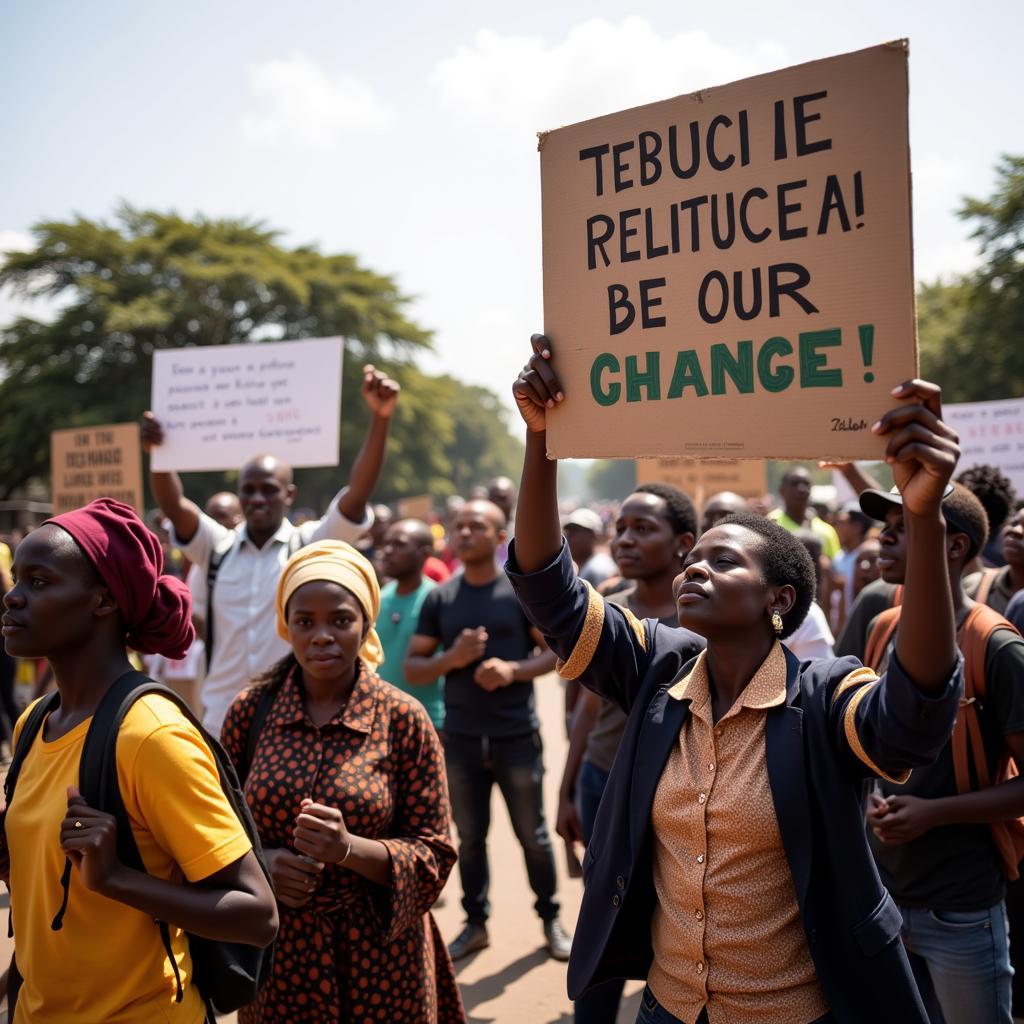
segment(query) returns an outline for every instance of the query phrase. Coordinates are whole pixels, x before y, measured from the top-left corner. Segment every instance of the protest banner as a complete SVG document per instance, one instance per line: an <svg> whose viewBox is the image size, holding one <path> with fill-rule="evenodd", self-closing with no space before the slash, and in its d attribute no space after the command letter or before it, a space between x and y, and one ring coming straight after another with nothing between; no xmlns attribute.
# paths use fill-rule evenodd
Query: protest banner
<svg viewBox="0 0 1024 1024"><path fill-rule="evenodd" d="M151 452L151 465L155 471L235 470L257 454L271 453L296 467L333 466L338 464L343 343L340 337L287 342L194 347L154 352L151 409L165 430L165 442Z"/></svg>
<svg viewBox="0 0 1024 1024"><path fill-rule="evenodd" d="M433 517L433 499L431 495L422 495L400 499L397 503L398 519L417 519L429 524Z"/></svg>
<svg viewBox="0 0 1024 1024"><path fill-rule="evenodd" d="M966 403L943 404L943 420L959 433L961 452L957 473L975 465L985 464L997 467L1013 484L1019 496L1024 497L1024 398Z"/></svg>
<svg viewBox="0 0 1024 1024"><path fill-rule="evenodd" d="M138 423L121 424L63 429L51 432L51 466L53 514L59 514L79 508L100 497L109 497L132 506L141 515L144 510L141 453Z"/></svg>
<svg viewBox="0 0 1024 1024"><path fill-rule="evenodd" d="M905 40L624 111L545 133L539 139L542 187L545 331L552 341L567 399L548 414L547 446L554 457L877 458L883 446L869 428L893 403L890 387L917 374L911 234L906 45Z"/></svg>
<svg viewBox="0 0 1024 1024"><path fill-rule="evenodd" d="M690 496L697 506L701 508L710 496L723 491L731 491L745 498L759 498L764 496L766 489L766 470L764 460L728 460L724 459L708 460L664 458L637 460L637 485L655 482L662 482L678 488Z"/></svg>

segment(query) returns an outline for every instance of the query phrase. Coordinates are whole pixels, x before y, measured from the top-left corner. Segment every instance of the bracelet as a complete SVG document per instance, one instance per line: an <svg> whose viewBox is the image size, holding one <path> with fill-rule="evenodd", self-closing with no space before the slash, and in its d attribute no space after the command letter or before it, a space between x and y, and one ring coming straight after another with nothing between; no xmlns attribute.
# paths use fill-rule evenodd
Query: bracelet
<svg viewBox="0 0 1024 1024"><path fill-rule="evenodd" d="M340 865L344 865L349 858L352 851L353 844L351 839L347 841L347 848L343 857L338 863L340 867Z"/></svg>

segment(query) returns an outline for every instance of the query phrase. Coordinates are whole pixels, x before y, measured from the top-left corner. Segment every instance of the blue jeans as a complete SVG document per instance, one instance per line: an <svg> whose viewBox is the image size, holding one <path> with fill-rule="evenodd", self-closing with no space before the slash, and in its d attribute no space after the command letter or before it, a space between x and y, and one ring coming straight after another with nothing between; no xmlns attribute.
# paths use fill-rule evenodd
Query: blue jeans
<svg viewBox="0 0 1024 1024"><path fill-rule="evenodd" d="M1011 1007L1012 970L1009 957L1008 923L1004 902L991 908L967 912L942 912L900 907L904 921L902 936L924 1001L933 1024L1012 1024Z"/></svg>
<svg viewBox="0 0 1024 1024"><path fill-rule="evenodd" d="M467 737L446 733L444 739L447 772L453 817L459 836L459 866L463 892L462 904L469 923L484 925L489 915L489 869L486 844L490 821L490 801L493 784L497 784L507 807L514 832L523 850L529 883L536 897L535 909L544 922L558 917L559 905L556 900L556 873L553 849L543 813L543 764L541 739L538 732L515 737Z"/></svg>
<svg viewBox="0 0 1024 1024"><path fill-rule="evenodd" d="M683 1021L672 1014L659 1003L649 988L645 986L641 999L639 1011L636 1020L636 1024L692 1024ZM693 1024L708 1024L707 1010L703 1008ZM810 1024L829 1024L835 1020L831 1014L827 1014Z"/></svg>

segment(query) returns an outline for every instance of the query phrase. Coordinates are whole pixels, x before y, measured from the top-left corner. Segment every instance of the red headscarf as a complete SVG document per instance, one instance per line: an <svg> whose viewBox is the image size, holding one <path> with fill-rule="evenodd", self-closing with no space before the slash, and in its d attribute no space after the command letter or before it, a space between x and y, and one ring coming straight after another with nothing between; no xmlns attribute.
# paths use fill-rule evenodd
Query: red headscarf
<svg viewBox="0 0 1024 1024"><path fill-rule="evenodd" d="M47 520L60 527L73 537L112 594L127 628L126 643L140 653L157 653L174 660L183 659L196 635L191 620L191 595L185 583L163 573L163 555L159 540L144 524L131 507L109 498L99 498L83 508Z"/></svg>

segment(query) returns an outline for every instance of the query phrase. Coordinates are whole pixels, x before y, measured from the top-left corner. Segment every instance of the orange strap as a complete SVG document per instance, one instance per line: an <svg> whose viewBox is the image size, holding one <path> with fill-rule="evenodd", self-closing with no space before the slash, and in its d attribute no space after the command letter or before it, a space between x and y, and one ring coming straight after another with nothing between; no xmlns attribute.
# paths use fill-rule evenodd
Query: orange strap
<svg viewBox="0 0 1024 1024"><path fill-rule="evenodd" d="M900 619L901 608L897 606L886 609L875 618L865 646L864 664L877 672L882 661L885 652L894 635Z"/></svg>

